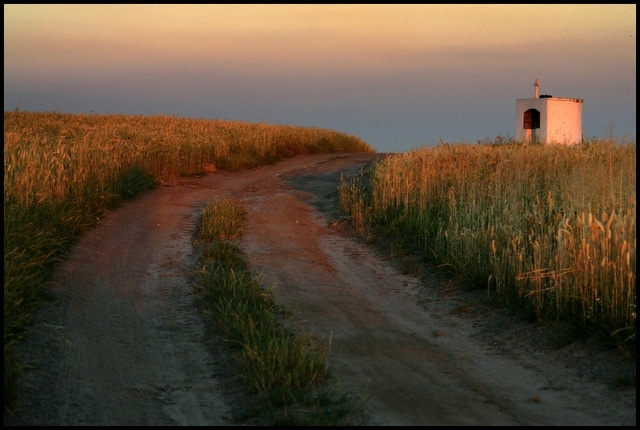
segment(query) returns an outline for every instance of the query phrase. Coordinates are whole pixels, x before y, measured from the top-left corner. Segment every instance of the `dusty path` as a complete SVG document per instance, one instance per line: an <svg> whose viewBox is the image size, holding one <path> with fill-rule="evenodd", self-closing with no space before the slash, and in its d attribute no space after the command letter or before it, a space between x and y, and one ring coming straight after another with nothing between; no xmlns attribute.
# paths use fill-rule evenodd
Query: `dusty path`
<svg viewBox="0 0 640 430"><path fill-rule="evenodd" d="M25 374L19 400L24 412L4 424L136 424L155 425L186 424L228 424L239 397L227 375L228 359L207 326L211 323L198 314L189 284L192 265L191 237L199 212L198 205L231 195L243 200L249 213L247 226L240 245L268 284L275 284L279 299L297 313L309 332L331 341L330 370L335 379L358 394L366 393L369 424L447 425L621 424L636 425L635 388L613 389L610 383L615 376L635 377L635 366L614 351L577 341L562 349L540 349L541 327L505 315L485 305L482 293L470 292L425 266L421 278L402 275L373 249L350 237L338 221L335 189L341 171L355 171L378 154L331 154L297 157L272 166L236 173L219 172L201 179L180 179L126 204L107 216L75 246L68 263L61 266L51 292L59 300L39 313L24 352L25 359L36 367Z"/></svg>

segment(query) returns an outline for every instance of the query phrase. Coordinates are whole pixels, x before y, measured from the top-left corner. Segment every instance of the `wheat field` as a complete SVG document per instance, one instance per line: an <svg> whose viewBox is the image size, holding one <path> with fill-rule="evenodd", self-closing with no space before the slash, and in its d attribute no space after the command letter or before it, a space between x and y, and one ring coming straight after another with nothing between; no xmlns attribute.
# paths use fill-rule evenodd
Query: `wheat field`
<svg viewBox="0 0 640 430"><path fill-rule="evenodd" d="M382 235L463 275L471 284L485 288L506 305L523 305L536 317L575 321L585 327L596 327L626 342L635 341L636 295L636 143L595 141L576 146L501 144L453 144L421 149L390 157L375 164L368 174L343 179L340 188L341 207L363 233Z"/></svg>
<svg viewBox="0 0 640 430"><path fill-rule="evenodd" d="M77 115L54 113L4 112L5 200L14 200L23 204L46 201L60 201L82 195L85 186L100 186L107 192L115 192L112 188L121 174L135 167L158 179L190 175L222 169L233 170L258 166L297 154L327 152L372 151L370 147L357 137L329 130L307 127L158 116L100 115Z"/></svg>

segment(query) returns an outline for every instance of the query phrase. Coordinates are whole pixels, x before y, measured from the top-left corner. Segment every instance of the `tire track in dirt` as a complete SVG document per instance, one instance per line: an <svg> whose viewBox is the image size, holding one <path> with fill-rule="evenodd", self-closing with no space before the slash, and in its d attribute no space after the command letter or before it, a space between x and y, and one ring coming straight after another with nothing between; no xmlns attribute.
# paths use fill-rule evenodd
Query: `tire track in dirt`
<svg viewBox="0 0 640 430"><path fill-rule="evenodd" d="M272 166L242 172L219 172L200 179L180 178L123 205L108 215L72 249L68 262L60 265L50 289L54 302L37 314L27 342L21 350L25 361L35 367L26 372L19 393L20 414L4 423L23 425L225 425L244 394L228 369L229 356L211 330L212 322L199 314L190 283L194 264L191 241L201 205L223 197L237 197L245 203L248 213L247 227L239 242L255 269L268 284L275 283L279 301L296 312L308 331L331 342L330 371L340 385L359 394L367 389L369 424L492 424L635 424L635 390L613 393L601 384L578 379L562 367L570 360L547 354L521 359L493 348L501 333L480 337L487 315L463 319L451 316L451 303L443 293L451 281L434 272L425 280L399 274L389 262L336 227L336 187L340 172L356 170L381 154L326 154L295 157ZM531 397L540 393L541 403L533 402Z"/></svg>
<svg viewBox="0 0 640 430"><path fill-rule="evenodd" d="M585 359L591 350L587 344L577 355L570 350L518 356L520 347L525 354L538 346L525 340L496 355L495 341L520 330L534 332L538 325L495 315L495 308L483 305L476 292L467 291L427 265L422 279L403 275L371 248L347 236L335 226L338 219L336 186L341 172L358 170L357 166L337 168L318 164L301 171L293 171L283 176L287 183L264 200L255 199L248 203L249 216L241 246L266 281L275 285L280 300L296 312L306 331L331 342L330 370L343 385L357 394L366 393L370 425L579 425L635 423L635 389L615 391L601 379L583 379L572 370L588 373L598 360L585 360L584 366L576 365L578 355ZM462 318L452 311L456 296L465 297L479 313ZM617 352L608 350L599 357L614 361L604 363L603 369L616 367ZM634 364L627 361L621 366L635 374ZM482 338L479 334L490 331L492 336Z"/></svg>
<svg viewBox="0 0 640 430"><path fill-rule="evenodd" d="M22 408L28 408L28 423L52 425L110 425L225 424L226 404L217 391L210 389L215 380L211 378L209 366L211 358L207 349L202 318L196 312L188 281L188 272L194 217L193 207L172 203L174 193L161 189L147 194L107 215L98 227L87 234L73 249L69 261L61 266L51 291L61 300L39 317L42 322L57 321L55 333L43 333L40 340L49 344L45 356L35 358L36 370L24 376L37 392L33 399L23 394ZM47 329L36 324L36 330Z"/></svg>
<svg viewBox="0 0 640 430"><path fill-rule="evenodd" d="M312 212L305 203L290 193L282 192L249 206L248 222L241 244L251 263L270 283L275 284L279 298L289 309L296 309L307 330L319 337L331 341L331 369L357 393L368 392L371 396L368 407L373 425L496 424L522 424L494 404L487 404L485 395L474 390L476 382L455 362L459 361L438 342L428 339L428 334L438 327L418 305L415 290L416 280L399 274L372 252L356 242L337 235L328 227L329 221Z"/></svg>

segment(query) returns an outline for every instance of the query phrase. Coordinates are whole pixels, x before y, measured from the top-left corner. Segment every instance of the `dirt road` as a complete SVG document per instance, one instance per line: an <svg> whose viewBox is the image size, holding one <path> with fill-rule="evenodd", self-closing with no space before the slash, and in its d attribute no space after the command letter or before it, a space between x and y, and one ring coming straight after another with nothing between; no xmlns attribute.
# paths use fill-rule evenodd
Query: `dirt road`
<svg viewBox="0 0 640 430"><path fill-rule="evenodd" d="M229 370L229 358L210 328L211 321L199 314L190 284L194 262L191 240L201 204L232 196L243 200L249 213L246 230L239 244L267 284L274 284L279 298L312 334L331 342L330 372L345 388L365 397L368 425L636 425L635 388L612 388L615 378L635 378L635 364L614 350L589 342L569 342L564 348L549 348L549 331L535 323L521 321L487 305L484 293L466 291L463 286L425 265L419 278L401 274L387 258L350 235L338 216L336 187L341 172L354 172L380 154L329 154L297 157L272 166L241 172L219 172L200 179L178 179L123 205L108 215L74 247L68 262L60 266L50 292L55 301L39 313L23 350L24 359L34 367L24 374L18 416L5 418L5 424L36 425L221 425L228 424L244 393Z"/></svg>

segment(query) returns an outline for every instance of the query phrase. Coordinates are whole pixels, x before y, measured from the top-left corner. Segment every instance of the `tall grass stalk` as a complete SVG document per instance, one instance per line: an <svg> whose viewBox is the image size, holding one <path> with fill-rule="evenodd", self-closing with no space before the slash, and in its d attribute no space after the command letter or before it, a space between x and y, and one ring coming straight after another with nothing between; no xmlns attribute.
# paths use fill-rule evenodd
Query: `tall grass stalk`
<svg viewBox="0 0 640 430"><path fill-rule="evenodd" d="M371 152L372 148L356 137L330 130L316 128L159 116L95 115L75 115L52 112L4 112L4 399L5 411L10 411L15 401L15 383L18 369L15 352L31 313L40 303L39 295L55 263L64 258L71 244L108 210L150 188L160 181L182 175L194 175L224 169L233 170L256 167L299 154L330 152Z"/></svg>
<svg viewBox="0 0 640 430"><path fill-rule="evenodd" d="M355 178L343 178L340 187L340 205L360 229L389 237L428 258L434 258L466 276L468 280L493 292L506 305L524 306L537 317L570 320L586 327L598 329L628 342L635 342L636 300L636 148L635 143L592 142L576 146L494 145L453 144L417 150L384 159L373 166L368 174Z"/></svg>

